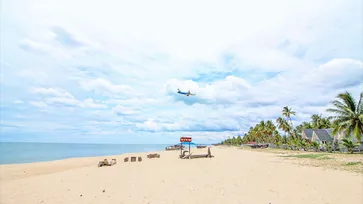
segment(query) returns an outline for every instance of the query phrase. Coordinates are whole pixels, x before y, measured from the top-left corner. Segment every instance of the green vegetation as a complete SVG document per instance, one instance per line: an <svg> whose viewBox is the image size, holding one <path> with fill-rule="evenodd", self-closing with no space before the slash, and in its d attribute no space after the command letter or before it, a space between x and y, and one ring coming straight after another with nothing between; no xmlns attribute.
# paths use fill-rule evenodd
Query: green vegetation
<svg viewBox="0 0 363 204"><path fill-rule="evenodd" d="M353 135L359 141L361 141L363 132L363 93L360 94L359 102L357 104L353 97L349 92L345 92L338 95L336 100L333 101L334 108L327 109L327 111L336 114L330 118L334 119L334 128L333 133L343 132L347 135Z"/></svg>
<svg viewBox="0 0 363 204"><path fill-rule="evenodd" d="M355 143L348 138L345 138L341 141L343 142L343 146L345 146L347 148L348 152L353 153L353 149L359 145L360 144Z"/></svg>
<svg viewBox="0 0 363 204"><path fill-rule="evenodd" d="M361 162L348 162L343 165L347 166L352 166L362 164Z"/></svg>
<svg viewBox="0 0 363 204"><path fill-rule="evenodd" d="M292 117L296 115L296 112L292 110L292 108L287 106L283 107L281 117L278 117L275 124L272 120L262 121L253 127L250 127L249 131L243 136L234 137L224 140L221 144L238 146L249 142L264 143L269 143L274 145L278 148L281 148L293 150L318 151L321 149L328 152L333 152L340 151L341 147L345 147L350 153L353 153L353 149L359 145L357 142L353 142L352 138L358 141L361 141L363 132L363 93L361 93L357 104L349 92L345 92L337 95L336 99L332 103L333 107L326 110L333 115L329 117L324 117L320 114L315 114L311 116L311 121L307 122L303 122L295 127L293 126ZM302 137L302 129L326 129L328 128L333 128L332 135L336 135L339 134L342 138L344 135L344 139L340 141L331 138L333 142L328 141L323 144ZM280 130L284 133L282 137L278 130Z"/></svg>
<svg viewBox="0 0 363 204"><path fill-rule="evenodd" d="M285 157L289 157L300 158L304 158L319 159L332 159L332 158L327 156L324 154L303 154L299 155L294 155L282 156Z"/></svg>

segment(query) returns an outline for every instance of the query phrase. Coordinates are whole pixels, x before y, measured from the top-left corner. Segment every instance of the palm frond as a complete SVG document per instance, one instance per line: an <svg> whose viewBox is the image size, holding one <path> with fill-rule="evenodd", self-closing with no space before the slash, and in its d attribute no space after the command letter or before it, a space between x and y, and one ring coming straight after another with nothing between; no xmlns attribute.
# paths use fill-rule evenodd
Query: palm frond
<svg viewBox="0 0 363 204"><path fill-rule="evenodd" d="M360 126L359 127L359 123L356 123L354 127L353 134L358 141L361 141L362 137L362 133L361 129L362 130Z"/></svg>
<svg viewBox="0 0 363 204"><path fill-rule="evenodd" d="M342 110L330 108L329 107L326 111L328 112L335 113L335 114L348 116L351 115L351 112L349 112Z"/></svg>
<svg viewBox="0 0 363 204"><path fill-rule="evenodd" d="M360 95L359 101L357 107L357 113L359 114L363 114L363 100L362 102L363 98L363 91Z"/></svg>
<svg viewBox="0 0 363 204"><path fill-rule="evenodd" d="M339 109L344 110L349 107L347 106L341 102L337 100L334 100L332 103L335 107Z"/></svg>
<svg viewBox="0 0 363 204"><path fill-rule="evenodd" d="M356 103L354 99L350 93L346 91L345 93L338 94L337 98L342 99L345 104L345 105L349 107L350 111L351 109L353 113L354 112L356 111Z"/></svg>
<svg viewBox="0 0 363 204"><path fill-rule="evenodd" d="M359 115L358 117L362 124L363 122L363 114Z"/></svg>

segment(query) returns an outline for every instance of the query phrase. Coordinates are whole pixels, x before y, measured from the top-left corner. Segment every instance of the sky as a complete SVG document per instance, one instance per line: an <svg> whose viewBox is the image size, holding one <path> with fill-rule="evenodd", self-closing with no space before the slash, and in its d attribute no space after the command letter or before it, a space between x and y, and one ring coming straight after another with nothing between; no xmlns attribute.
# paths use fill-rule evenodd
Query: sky
<svg viewBox="0 0 363 204"><path fill-rule="evenodd" d="M357 98L363 90L363 6L362 0L257 0L253 1L231 0L218 1L196 0L175 1L165 0L144 1L140 0L127 1L121 0L93 1L79 0L50 1L46 0L1 0L1 81L1 102L0 141L91 143L146 143L167 144L179 142L179 136L192 136L195 143L214 143L235 135L242 134L261 120L275 120L279 117L283 106L290 106L297 113L293 118L294 125L308 120L312 114L328 115L325 111L338 93L349 91ZM197 95L188 97L176 93L178 88L182 91L191 91Z"/></svg>

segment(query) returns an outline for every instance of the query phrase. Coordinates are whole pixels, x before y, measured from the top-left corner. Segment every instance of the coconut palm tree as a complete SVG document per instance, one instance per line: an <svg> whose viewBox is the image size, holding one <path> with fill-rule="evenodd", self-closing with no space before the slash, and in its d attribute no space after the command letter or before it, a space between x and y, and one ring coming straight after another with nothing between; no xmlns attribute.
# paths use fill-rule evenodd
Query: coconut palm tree
<svg viewBox="0 0 363 204"><path fill-rule="evenodd" d="M363 91L360 95L358 103L357 104L350 92L344 92L337 95L337 99L332 102L334 108L327 109L327 111L332 113L335 115L330 117L330 118L334 119L334 124L333 133L334 135L338 133L342 132L348 137L352 135L359 141L362 141L363 127Z"/></svg>
<svg viewBox="0 0 363 204"><path fill-rule="evenodd" d="M327 118L325 118L320 115L315 114L311 116L311 118L312 122L311 120L312 127L317 129L330 128L331 126L330 120Z"/></svg>
<svg viewBox="0 0 363 204"><path fill-rule="evenodd" d="M307 122L302 122L301 124L296 127L296 130L300 133L301 133L303 129L313 129L313 127L311 123Z"/></svg>
<svg viewBox="0 0 363 204"><path fill-rule="evenodd" d="M316 152L319 150L320 144L318 142L314 141L312 142L311 143L312 148L313 147Z"/></svg>
<svg viewBox="0 0 363 204"><path fill-rule="evenodd" d="M353 149L359 145L360 144L355 143L351 140L349 138L345 138L341 141L343 142L342 145L346 147L348 151L348 152L353 153Z"/></svg>
<svg viewBox="0 0 363 204"><path fill-rule="evenodd" d="M290 133L292 128L291 127L286 120L281 117L279 117L276 121L278 125L278 128L284 131L285 133L286 136L286 133Z"/></svg>
<svg viewBox="0 0 363 204"><path fill-rule="evenodd" d="M290 122L290 124L293 130L293 126L291 118L292 115L296 115L296 112L292 111L292 109L287 106L285 106L284 108L283 106L282 115L288 118Z"/></svg>

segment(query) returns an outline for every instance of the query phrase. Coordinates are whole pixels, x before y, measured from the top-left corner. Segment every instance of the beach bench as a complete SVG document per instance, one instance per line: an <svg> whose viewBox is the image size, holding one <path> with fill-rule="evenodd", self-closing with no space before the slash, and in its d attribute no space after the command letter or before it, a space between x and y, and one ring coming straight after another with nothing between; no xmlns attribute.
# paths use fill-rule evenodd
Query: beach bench
<svg viewBox="0 0 363 204"><path fill-rule="evenodd" d="M152 158L160 158L160 154L155 153L153 154L149 154L148 153L147 158L151 159Z"/></svg>
<svg viewBox="0 0 363 204"><path fill-rule="evenodd" d="M187 159L202 158L210 158L215 157L211 154L210 147L208 147L208 153L206 154L200 154L194 155L192 154L186 155L186 152L188 152L188 151L184 151L182 155L180 155L180 158L183 159Z"/></svg>

